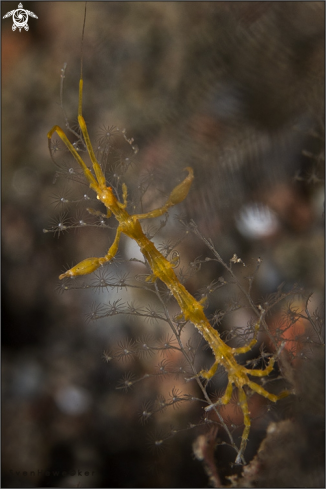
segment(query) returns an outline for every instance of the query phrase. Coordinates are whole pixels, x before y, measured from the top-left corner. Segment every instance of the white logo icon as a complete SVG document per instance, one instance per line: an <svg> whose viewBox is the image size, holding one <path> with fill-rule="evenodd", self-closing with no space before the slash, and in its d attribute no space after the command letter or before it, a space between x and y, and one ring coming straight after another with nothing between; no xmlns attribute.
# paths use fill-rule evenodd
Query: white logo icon
<svg viewBox="0 0 326 489"><path fill-rule="evenodd" d="M28 16L38 19L38 17L32 12L28 10L23 9L23 5L20 2L17 9L9 12L4 15L3 18L4 19L9 17L12 16L13 20L12 30L14 31L18 28L20 33L22 28L24 28L26 32L27 31L29 30L28 21Z"/></svg>

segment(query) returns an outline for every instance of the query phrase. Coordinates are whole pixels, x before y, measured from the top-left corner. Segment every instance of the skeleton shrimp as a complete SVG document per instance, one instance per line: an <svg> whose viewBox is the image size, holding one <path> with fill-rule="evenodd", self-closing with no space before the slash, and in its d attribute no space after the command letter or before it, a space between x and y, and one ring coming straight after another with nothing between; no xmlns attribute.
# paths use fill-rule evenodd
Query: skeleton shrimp
<svg viewBox="0 0 326 489"><path fill-rule="evenodd" d="M128 194L126 184L122 185L123 197L121 203L111 188L107 184L104 174L96 158L82 111L83 83L82 63L79 84L78 122L92 165L93 173L87 166L62 129L57 124L47 133L50 153L53 160L52 137L55 132L61 139L81 168L91 188L106 208L108 216L112 214L118 222L115 238L107 253L102 257L95 257L87 258L59 276L60 280L69 277L73 277L90 274L113 259L118 251L120 238L122 233L137 243L152 272L149 278L153 282L159 279L168 287L178 304L185 320L191 322L204 338L212 350L215 360L209 371L202 370L194 377L200 377L209 381L215 374L219 365L223 366L228 376L228 383L224 394L217 402L206 407L206 412L218 405L227 405L231 399L233 388L238 388L238 401L243 414L244 424L240 447L237 457L236 462L240 463L247 443L251 422L245 385L253 391L273 402L277 401L289 395L289 391L284 391L277 395L270 393L260 385L251 380L250 377L266 377L272 372L277 355L271 357L265 369L249 369L237 363L236 356L250 351L257 341L258 332L264 312L261 308L261 315L255 327L255 333L253 339L245 346L234 348L227 345L221 338L217 330L212 327L204 312L203 306L204 300L197 301L180 282L175 273L173 264L168 261L143 232L140 221L161 216L167 212L169 208L180 203L187 197L194 178L194 173L191 167L185 167L187 175L182 182L173 189L164 205L147 213L131 215L126 211ZM85 22L84 17L83 34L84 38Z"/></svg>

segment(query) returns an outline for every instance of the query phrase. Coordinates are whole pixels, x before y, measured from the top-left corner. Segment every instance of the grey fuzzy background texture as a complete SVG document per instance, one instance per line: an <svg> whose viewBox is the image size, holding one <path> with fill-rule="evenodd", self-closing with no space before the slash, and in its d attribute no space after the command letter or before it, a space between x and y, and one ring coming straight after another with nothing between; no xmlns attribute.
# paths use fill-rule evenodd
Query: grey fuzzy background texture
<svg viewBox="0 0 326 489"><path fill-rule="evenodd" d="M253 267L259 257L264 260L251 294L257 303L283 283L290 288L296 283L313 295L309 307L319 309L324 296L324 213L324 3L318 2L89 2L83 48L84 99L83 112L93 142L111 126L125 128L128 137L133 137L140 150L125 177L134 206L148 210L157 207L184 175L183 168L193 166L195 178L191 193L175 212L195 221L203 236L210 238L227 262L235 254ZM29 32L12 32L10 18L2 21L2 474L2 487L202 487L209 483L202 465L193 459L191 445L196 436L191 429L173 439L170 448L157 456L146 449L149 432L157 429L156 421L149 427L138 422L144 399L173 389L174 380L136 384L130 393L114 389L126 370L145 371L140 359L136 365L103 362L102 353L126 338L150 334L163 337L166 331L154 323L134 324L122 317L89 323L85 319L95 300L111 300L110 294L87 290L73 290L60 294L56 288L60 272L88 256L104 256L114 236L105 229L89 228L56 236L43 232L59 215L58 195L74 195L74 181L55 177L57 169L49 157L46 134L56 123L64 129L65 121L60 102L60 71L67 62L63 92L64 110L73 128L77 120L80 49L84 10L83 2L31 2L23 6L38 15L38 19L29 18ZM323 485L322 425L323 413L323 362L318 351L297 348L304 358L297 358L297 388L301 399L294 402L295 426L281 425L265 439L260 459L244 473L230 464L235 456L219 446L217 465L223 485L228 475L241 477L234 485L314 487ZM180 430L200 420L202 408L188 403L184 407L158 415L158 424L171 424ZM270 422L286 419L286 415L275 408L252 428L247 450L249 461L254 457ZM208 250L192 235L178 249L184 266ZM203 269L184 284L193 294L223 273L220 269ZM167 226L160 231L160 239L176 241L181 230L171 214ZM73 222L80 209L72 204L63 210L66 221ZM132 258L126 240L121 243L120 258ZM2 2L2 15L18 6L13 2ZM222 294L213 307L223 309L228 298ZM150 187L143 202L138 194L144 182ZM147 307L149 298L141 292L136 298ZM117 291L117 296L129 301L126 291ZM245 315L236 319L243 325L250 319ZM61 161L69 158L61 147ZM300 432L300 451L295 435Z"/></svg>

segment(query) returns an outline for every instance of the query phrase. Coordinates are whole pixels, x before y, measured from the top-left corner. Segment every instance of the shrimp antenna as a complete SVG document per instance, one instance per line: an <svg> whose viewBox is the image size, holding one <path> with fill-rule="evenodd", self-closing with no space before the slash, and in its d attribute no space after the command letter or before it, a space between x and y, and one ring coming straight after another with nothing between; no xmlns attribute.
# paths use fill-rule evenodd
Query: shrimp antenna
<svg viewBox="0 0 326 489"><path fill-rule="evenodd" d="M84 36L85 30L86 18L87 2L85 2L84 18L82 31L81 46L81 77L82 79L83 63L83 48Z"/></svg>
<svg viewBox="0 0 326 489"><path fill-rule="evenodd" d="M81 46L81 62L80 85L79 98L78 115L82 115L82 96L83 76L83 54L84 36L85 32L86 16L87 6L87 2L85 2L84 18L82 31Z"/></svg>

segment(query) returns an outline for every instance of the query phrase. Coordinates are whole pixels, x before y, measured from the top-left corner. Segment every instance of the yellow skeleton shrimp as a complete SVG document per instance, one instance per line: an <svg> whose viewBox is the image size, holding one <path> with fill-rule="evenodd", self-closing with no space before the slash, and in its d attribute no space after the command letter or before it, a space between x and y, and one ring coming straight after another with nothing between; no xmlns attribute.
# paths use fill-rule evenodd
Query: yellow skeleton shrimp
<svg viewBox="0 0 326 489"><path fill-rule="evenodd" d="M83 77L81 68L79 87L78 121L92 165L94 173L88 168L61 128L55 125L47 134L51 156L52 156L51 141L54 132L58 135L81 167L90 186L107 209L108 215L112 213L119 223L113 243L105 256L99 258L95 257L85 259L58 277L61 279L89 274L113 259L118 250L121 233L136 241L152 272L150 280L154 281L158 279L165 283L178 303L185 320L191 322L206 340L213 352L216 361L208 371L201 370L197 376L209 380L214 376L219 365L223 366L228 375L228 384L224 394L217 403L209 405L205 411L212 409L217 405L227 405L230 401L234 386L238 389L238 399L244 418L244 427L237 462L241 461L247 442L251 423L245 386L273 402L287 396L290 392L284 391L277 395L270 393L261 386L251 380L250 377L262 377L267 376L272 372L276 357L271 357L266 369L249 369L237 363L236 356L247 352L256 344L261 318L257 321L254 338L246 345L236 348L232 348L223 342L219 334L210 324L204 313L203 306L203 301L197 301L185 288L178 279L173 269L173 265L157 250L153 243L145 235L140 224L140 220L158 217L167 212L169 208L178 204L186 198L192 184L194 176L191 166L184 169L189 173L184 180L172 190L166 203L161 207L144 214L131 215L126 211L127 201L127 187L123 183L123 203L119 201L113 193L112 189L106 185L105 177L99 164L96 159L82 112ZM83 34L85 25L84 20Z"/></svg>

